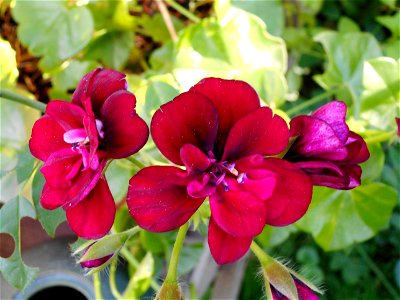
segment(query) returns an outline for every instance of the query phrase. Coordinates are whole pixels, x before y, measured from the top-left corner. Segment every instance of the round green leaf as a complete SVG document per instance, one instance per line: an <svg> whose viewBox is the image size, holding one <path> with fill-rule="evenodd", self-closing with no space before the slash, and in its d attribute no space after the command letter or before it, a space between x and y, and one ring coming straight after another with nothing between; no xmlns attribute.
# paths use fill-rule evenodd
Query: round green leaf
<svg viewBox="0 0 400 300"><path fill-rule="evenodd" d="M343 191L319 187L314 188L313 200L307 213L300 221L296 223L300 229L311 233L317 243L326 251L342 249L356 243L364 241L376 235L378 231L384 228L388 223L390 219L392 211L397 202L397 193L393 188L381 183L372 183L347 191Z"/></svg>

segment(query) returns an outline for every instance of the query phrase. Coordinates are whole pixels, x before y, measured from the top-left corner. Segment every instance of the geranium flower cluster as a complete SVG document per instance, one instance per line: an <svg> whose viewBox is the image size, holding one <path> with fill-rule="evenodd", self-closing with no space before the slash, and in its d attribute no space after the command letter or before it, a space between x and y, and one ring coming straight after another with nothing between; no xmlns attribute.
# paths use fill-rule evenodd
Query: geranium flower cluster
<svg viewBox="0 0 400 300"><path fill-rule="evenodd" d="M156 111L150 125L152 139L162 154L174 164L170 166L151 166L143 168L130 181L127 202L130 213L139 226L154 233L173 230L186 223L202 204L208 200L211 212L208 234L210 250L217 263L223 264L235 261L247 252L254 237L261 233L265 225L284 226L295 222L305 214L311 201L313 184L339 189L352 189L360 184L361 168L358 164L368 159L369 153L363 138L350 130L345 122L346 108L344 102L334 101L323 106L309 116L297 116L288 124L268 107L262 107L258 96L252 87L243 81L206 78ZM62 206L66 211L68 221L77 235L89 238L97 238L106 233L113 224L115 209L113 199L102 171L108 159L117 159L132 155L146 143L148 136L147 125L135 113L135 97L128 91L123 74L108 69L96 69L83 78L73 96L72 102L54 101L49 103L45 114L34 126L30 143L32 154L45 162L41 170L46 179L41 199L43 207L50 209Z"/></svg>

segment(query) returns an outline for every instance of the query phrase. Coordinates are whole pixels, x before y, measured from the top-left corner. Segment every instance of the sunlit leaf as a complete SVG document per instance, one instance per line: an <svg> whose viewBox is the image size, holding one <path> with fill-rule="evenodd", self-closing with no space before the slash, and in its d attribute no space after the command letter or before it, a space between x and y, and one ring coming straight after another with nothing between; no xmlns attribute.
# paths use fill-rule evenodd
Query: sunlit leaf
<svg viewBox="0 0 400 300"><path fill-rule="evenodd" d="M394 118L399 115L400 103L400 79L399 75L400 67L400 60L395 60L391 58L382 57L367 61L364 66L363 81L364 90L363 92L360 106L362 118L366 120L370 125L383 130L396 127Z"/></svg>
<svg viewBox="0 0 400 300"><path fill-rule="evenodd" d="M82 6L76 6L69 8L66 1L16 1L16 5L13 9L13 15L15 19L19 24L18 31L18 36L22 43L29 48L30 52L34 55L43 57L40 63L41 67L45 70L49 70L56 67L63 61L80 51L89 41L93 32L93 23L92 16L89 10Z"/></svg>
<svg viewBox="0 0 400 300"><path fill-rule="evenodd" d="M362 185L354 190L344 191L318 187L314 188L313 199L309 209L306 214L300 221L296 223L301 229L311 233L317 243L326 251L342 249L356 243L362 242L374 236L387 225L390 219L392 211L397 202L397 192L390 186L380 183L369 183L371 184Z"/></svg>

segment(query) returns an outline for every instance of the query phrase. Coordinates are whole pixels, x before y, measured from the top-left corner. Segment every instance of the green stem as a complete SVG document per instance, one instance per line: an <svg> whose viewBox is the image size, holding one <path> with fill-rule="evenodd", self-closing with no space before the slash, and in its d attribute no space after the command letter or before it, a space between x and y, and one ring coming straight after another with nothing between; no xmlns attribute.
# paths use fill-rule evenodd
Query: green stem
<svg viewBox="0 0 400 300"><path fill-rule="evenodd" d="M131 162L131 163L135 165L140 169L144 168L145 166L145 165L135 158L131 156L129 157L128 157L125 159Z"/></svg>
<svg viewBox="0 0 400 300"><path fill-rule="evenodd" d="M260 246L254 241L252 241L250 248L251 250L260 262L262 266L263 265L264 265L271 261L272 258L266 254Z"/></svg>
<svg viewBox="0 0 400 300"><path fill-rule="evenodd" d="M396 290L391 284L384 274L375 263L368 255L367 253L362 246L359 245L355 247L358 252L362 258L366 263L370 269L374 272L382 283L393 298L394 299L400 299L400 294L398 294Z"/></svg>
<svg viewBox="0 0 400 300"><path fill-rule="evenodd" d="M397 133L394 131L389 131L391 132L387 132L374 136L364 139L367 144L373 144L377 143L384 142L391 139Z"/></svg>
<svg viewBox="0 0 400 300"><path fill-rule="evenodd" d="M187 222L179 228L179 229L174 246L172 252L169 264L167 275L165 279L165 282L177 282L177 272L178 262L180 254L188 228L188 222Z"/></svg>
<svg viewBox="0 0 400 300"><path fill-rule="evenodd" d="M45 112L46 106L45 104L38 101L34 100L31 99L16 93L9 90L1 89L0 92L0 98L2 98L19 103L30 107L38 110L42 112Z"/></svg>
<svg viewBox="0 0 400 300"><path fill-rule="evenodd" d="M101 290L101 286L100 273L98 272L94 272L92 276L93 280L94 290L95 295L95 299L98 300L103 299L102 293Z"/></svg>
<svg viewBox="0 0 400 300"><path fill-rule="evenodd" d="M307 101L304 102L288 110L286 113L290 116L296 115L296 114L313 105L331 96L336 92L337 92L337 89L332 89L328 91L327 91L316 96Z"/></svg>
<svg viewBox="0 0 400 300"><path fill-rule="evenodd" d="M138 267L139 263L132 254L126 247L123 247L120 252L128 262L130 264L136 268ZM152 279L150 284L152 288L156 291L157 291L160 289L160 285L153 279Z"/></svg>
<svg viewBox="0 0 400 300"><path fill-rule="evenodd" d="M184 16L195 23L199 23L201 20L200 18L196 16L185 8L180 5L173 0L165 0L166 3Z"/></svg>
<svg viewBox="0 0 400 300"><path fill-rule="evenodd" d="M109 281L110 289L113 295L116 299L121 299L122 297L117 288L115 282L115 275L116 269L117 259L114 259L111 264L110 266Z"/></svg>

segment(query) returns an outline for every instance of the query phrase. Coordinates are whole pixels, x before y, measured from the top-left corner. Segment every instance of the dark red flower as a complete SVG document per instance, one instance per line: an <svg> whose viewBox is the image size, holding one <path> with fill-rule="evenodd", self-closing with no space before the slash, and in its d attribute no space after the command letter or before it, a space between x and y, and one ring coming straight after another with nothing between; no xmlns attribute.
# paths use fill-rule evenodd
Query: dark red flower
<svg viewBox="0 0 400 300"><path fill-rule="evenodd" d="M400 118L396 117L395 116L395 120L397 125L397 136L400 137Z"/></svg>
<svg viewBox="0 0 400 300"><path fill-rule="evenodd" d="M309 116L305 115L298 116L291 120L290 125L290 131L291 137L295 139L293 143L284 158L289 161L293 162L307 174L309 175L314 185L325 186L337 189L351 189L360 185L361 171L359 164L365 161L369 158L369 152L366 144L361 136L349 130L345 120L346 114L346 106L343 102L337 101L332 101L318 109Z"/></svg>
<svg viewBox="0 0 400 300"><path fill-rule="evenodd" d="M125 75L114 70L98 68L84 76L72 97L72 103L58 100L52 101L47 105L45 114L34 124L29 144L32 155L45 162L41 170L46 180L41 197L41 205L47 209L54 209L61 206L66 210L67 219L71 227L79 236L91 239L100 237L107 233L113 224L115 212L115 204L106 180L101 174L108 159L114 159L126 157L136 152L146 143L148 136L148 127L135 111L136 100L134 95L126 90L127 86Z"/></svg>
<svg viewBox="0 0 400 300"><path fill-rule="evenodd" d="M209 197L211 212L208 241L213 256L219 264L235 261L246 253L254 236L258 235L266 224L282 226L293 223L303 215L307 209L311 199L312 187L310 180L302 171L289 162L274 158L263 158L279 154L287 147L289 136L288 127L282 118L273 114L269 107L260 107L260 101L255 91L246 83L241 81L206 78L156 111L151 122L151 131L154 142L165 157L174 163L185 167L186 170L170 166L156 166L144 168L130 180L127 202L131 215L143 229L158 232L173 230L186 223L207 197Z"/></svg>

